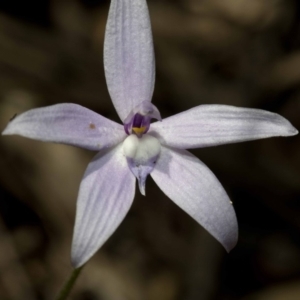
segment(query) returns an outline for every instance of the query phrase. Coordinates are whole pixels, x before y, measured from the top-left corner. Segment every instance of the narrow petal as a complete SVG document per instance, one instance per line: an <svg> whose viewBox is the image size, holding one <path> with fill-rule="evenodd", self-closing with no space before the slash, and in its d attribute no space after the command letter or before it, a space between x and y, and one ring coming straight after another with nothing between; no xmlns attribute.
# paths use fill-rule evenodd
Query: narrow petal
<svg viewBox="0 0 300 300"><path fill-rule="evenodd" d="M151 125L150 130L154 135L160 138L161 143L173 147L183 149L205 147L218 145L252 140L278 136L290 136L295 135L299 132L292 126L290 122L278 114L258 109L240 108L232 106L220 105L201 105L163 120L162 122L157 122Z"/></svg>
<svg viewBox="0 0 300 300"><path fill-rule="evenodd" d="M112 0L109 12L106 28L104 48L104 62L106 79L109 92L115 107L122 121L129 115L130 111L140 103L144 101L151 101L154 86L155 76L155 63L151 27L148 9L146 0Z"/></svg>
<svg viewBox="0 0 300 300"><path fill-rule="evenodd" d="M135 192L135 178L129 169L125 158L122 152L122 144L112 149L104 150L97 154L88 167L81 182L77 204L76 218L74 231L71 257L73 266L76 268L81 266L101 247L117 228L126 215L132 203Z"/></svg>
<svg viewBox="0 0 300 300"><path fill-rule="evenodd" d="M76 104L65 103L41 108L33 109L21 114L10 121L5 129L2 133L4 135L10 135L17 134L26 137L38 140L50 142L62 143L76 146L91 150L100 151L98 150L116 145L124 139L126 135L122 126L88 109Z"/></svg>
<svg viewBox="0 0 300 300"><path fill-rule="evenodd" d="M163 192L181 208L199 223L224 246L228 252L236 245L238 234L238 227L235 213L229 198L219 181L215 176L201 161L186 150L176 150L162 147L160 155L156 166L151 175L154 180Z"/></svg>

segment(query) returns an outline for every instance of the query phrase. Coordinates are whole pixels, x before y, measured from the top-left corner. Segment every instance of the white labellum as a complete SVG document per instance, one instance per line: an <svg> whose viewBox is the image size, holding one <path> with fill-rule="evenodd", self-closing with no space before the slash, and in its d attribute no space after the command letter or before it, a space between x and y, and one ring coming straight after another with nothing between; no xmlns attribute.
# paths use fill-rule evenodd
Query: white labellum
<svg viewBox="0 0 300 300"><path fill-rule="evenodd" d="M140 138L133 134L128 136L123 143L123 152L127 159L128 165L133 174L135 175L139 182L139 187L142 194L145 195L145 182L148 175L152 171L154 167L161 150L161 146L159 141L154 137L150 135L144 135Z"/></svg>

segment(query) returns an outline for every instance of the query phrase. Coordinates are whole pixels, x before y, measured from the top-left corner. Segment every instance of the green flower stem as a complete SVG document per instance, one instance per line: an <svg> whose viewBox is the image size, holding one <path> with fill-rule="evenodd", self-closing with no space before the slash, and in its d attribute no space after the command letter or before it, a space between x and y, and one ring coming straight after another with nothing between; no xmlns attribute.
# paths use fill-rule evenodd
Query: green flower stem
<svg viewBox="0 0 300 300"><path fill-rule="evenodd" d="M56 299L57 300L63 300L67 299L67 298L75 283L83 267L79 267L81 268L74 269L69 278L64 285Z"/></svg>

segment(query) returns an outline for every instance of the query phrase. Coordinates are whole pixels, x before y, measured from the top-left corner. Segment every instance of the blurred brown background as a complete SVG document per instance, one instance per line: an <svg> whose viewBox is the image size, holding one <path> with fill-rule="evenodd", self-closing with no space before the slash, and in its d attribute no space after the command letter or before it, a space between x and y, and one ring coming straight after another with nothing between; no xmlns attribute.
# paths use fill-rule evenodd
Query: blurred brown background
<svg viewBox="0 0 300 300"><path fill-rule="evenodd" d="M219 244L194 221L162 194L149 177L147 184L147 197L142 197L138 191L134 204L127 217L117 231L86 266L70 298L76 300L277 300L300 300L300 137L271 139L196 150L192 151L211 168L224 186L234 204L239 222L240 234L238 246L228 255ZM149 0L156 54L157 79L153 102L165 117L197 105L215 103L266 109L281 114L300 129L300 3L292 0ZM67 146L39 142L16 136L0 137L0 300L52 299L71 270L70 249L78 187L85 168L95 153ZM13 115L32 108L63 102L78 103L113 119L118 120L106 88L102 59L103 38L109 4L108 0L29 0L25 1L3 0L0 4L0 130Z"/></svg>

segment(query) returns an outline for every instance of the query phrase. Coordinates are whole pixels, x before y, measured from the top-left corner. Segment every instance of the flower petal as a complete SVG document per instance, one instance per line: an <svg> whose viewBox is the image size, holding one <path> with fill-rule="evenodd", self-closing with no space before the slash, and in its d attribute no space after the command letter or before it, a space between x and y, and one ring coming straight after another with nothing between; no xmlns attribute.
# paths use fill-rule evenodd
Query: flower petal
<svg viewBox="0 0 300 300"><path fill-rule="evenodd" d="M199 223L224 246L228 252L236 245L238 234L238 227L235 213L231 203L225 191L220 183L213 173L197 158L186 150L178 150L162 147L159 159L151 175L154 180L163 192L181 208Z"/></svg>
<svg viewBox="0 0 300 300"><path fill-rule="evenodd" d="M123 140L126 136L123 126L112 121L88 109L76 104L65 103L41 108L33 109L26 112L16 117L10 122L2 133L4 135L8 135L17 134L26 137L43 141L61 143L67 144L98 151L103 148L114 146Z"/></svg>
<svg viewBox="0 0 300 300"><path fill-rule="evenodd" d="M135 178L129 169L125 158L122 152L122 145L119 145L113 149L104 150L97 154L88 167L81 182L77 204L76 218L74 232L72 247L72 263L76 268L82 266L105 242L109 238L119 225L126 215L132 203L135 193Z"/></svg>
<svg viewBox="0 0 300 300"><path fill-rule="evenodd" d="M252 140L277 136L290 136L299 133L290 123L290 122L278 114L258 109L240 108L232 106L220 105L201 105L163 120L162 122L158 122L151 124L150 131L155 135L160 138L161 143L173 147L183 149L205 147L218 145Z"/></svg>
<svg viewBox="0 0 300 300"><path fill-rule="evenodd" d="M114 105L122 121L129 115L130 111L140 103L144 101L151 101L154 86L155 76L155 62L152 37L151 26L147 4L145 0L112 0L106 27L104 50L104 62L106 79L110 95Z"/></svg>

